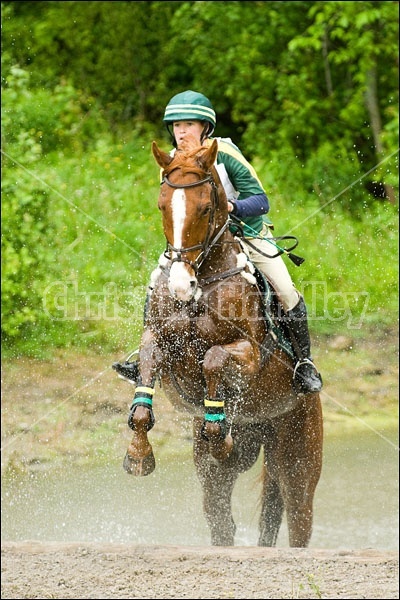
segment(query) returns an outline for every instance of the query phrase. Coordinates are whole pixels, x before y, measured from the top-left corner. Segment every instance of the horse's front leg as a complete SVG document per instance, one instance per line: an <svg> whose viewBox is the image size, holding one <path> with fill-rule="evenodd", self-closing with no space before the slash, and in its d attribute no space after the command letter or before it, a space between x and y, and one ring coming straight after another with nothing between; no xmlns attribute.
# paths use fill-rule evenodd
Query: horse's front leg
<svg viewBox="0 0 400 600"><path fill-rule="evenodd" d="M204 400L205 412L202 434L204 439L208 441L211 455L218 460L226 460L232 452L233 446L233 440L229 432L225 409L225 401L220 391L227 382L235 381L243 375L250 375L256 372L259 367L260 355L257 347L245 340L239 340L233 343L222 346L213 346L206 352L203 364L203 372L207 385L208 397Z"/></svg>
<svg viewBox="0 0 400 600"><path fill-rule="evenodd" d="M143 334L141 347L139 355L140 373L128 419L128 424L134 433L130 444L124 457L123 466L127 473L139 476L143 476L148 475L154 471L155 467L155 459L152 447L148 439L148 432L153 426L155 421L152 406L152 399L155 391L154 387L159 359L159 352L154 340L153 334L147 329Z"/></svg>

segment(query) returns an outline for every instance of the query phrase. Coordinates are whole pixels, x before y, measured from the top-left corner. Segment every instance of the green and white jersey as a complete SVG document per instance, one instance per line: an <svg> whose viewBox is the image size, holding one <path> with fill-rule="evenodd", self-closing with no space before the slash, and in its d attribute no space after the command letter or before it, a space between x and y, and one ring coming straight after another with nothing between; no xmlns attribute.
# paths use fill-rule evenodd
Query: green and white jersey
<svg viewBox="0 0 400 600"><path fill-rule="evenodd" d="M211 138L206 143L211 144L214 139L218 139L218 151L216 163L216 167L227 196L228 200L240 201L253 195L262 194L266 193L253 167L245 158L238 147L234 144L230 138L220 138ZM256 232L260 232L264 223L264 218L261 216L243 218L243 222ZM249 238L251 234L249 230Z"/></svg>
<svg viewBox="0 0 400 600"><path fill-rule="evenodd" d="M209 138L205 142L206 145L210 146L213 140L217 139L218 143L218 150L216 162L216 167L228 200L239 201L254 195L265 194L265 191L253 167L245 158L238 147L234 144L230 138ZM243 218L243 223L249 227L248 231L244 226L244 234L248 237L254 237L255 232L260 233L266 220L266 215ZM173 156L176 150L175 148L171 150L170 155Z"/></svg>

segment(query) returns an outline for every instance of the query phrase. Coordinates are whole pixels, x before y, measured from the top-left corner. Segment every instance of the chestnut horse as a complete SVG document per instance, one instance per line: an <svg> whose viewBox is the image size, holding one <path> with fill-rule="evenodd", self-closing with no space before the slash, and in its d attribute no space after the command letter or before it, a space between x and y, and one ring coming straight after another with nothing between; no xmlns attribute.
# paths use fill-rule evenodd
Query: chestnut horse
<svg viewBox="0 0 400 600"><path fill-rule="evenodd" d="M239 474L253 466L263 448L262 495L258 546L275 546L283 515L286 510L290 547L306 547L311 537L314 493L320 476L322 460L322 414L319 394L299 395L293 387L293 361L278 342L265 317L263 301L241 241L231 233L226 196L215 166L218 147L215 139L209 147L197 147L189 137L184 147L172 156L162 151L153 141L152 152L163 173L158 203L167 246L152 277L152 291L147 303L144 329L139 350L139 376L128 422L134 433L124 460L124 469L132 475L148 475L155 469L155 460L147 433L154 424L152 401L155 383L158 379L166 396L176 408L185 410L193 416L193 439L194 463L202 487L204 512L210 531L212 545L234 545L235 527L231 504L233 488Z"/></svg>

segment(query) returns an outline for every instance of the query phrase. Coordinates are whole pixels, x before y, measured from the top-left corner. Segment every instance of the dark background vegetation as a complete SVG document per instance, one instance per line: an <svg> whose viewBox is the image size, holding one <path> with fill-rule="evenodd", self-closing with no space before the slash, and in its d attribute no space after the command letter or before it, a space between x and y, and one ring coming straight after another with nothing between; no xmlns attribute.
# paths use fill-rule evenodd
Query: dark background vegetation
<svg viewBox="0 0 400 600"><path fill-rule="evenodd" d="M171 144L162 122L164 107L173 95L188 88L200 91L212 99L217 115L216 135L231 137L255 166L269 196L276 235L295 234L301 241L297 252L307 259L301 267L287 263L296 283L307 299L312 333L321 335L349 331L360 336L396 324L398 307L398 2L55 2L2 2L2 330L4 351L9 354L28 354L40 357L54 347L92 348L96 351L121 351L136 346L141 332L142 308L146 285L164 245L157 205L159 174L150 150L153 138L167 151Z"/></svg>

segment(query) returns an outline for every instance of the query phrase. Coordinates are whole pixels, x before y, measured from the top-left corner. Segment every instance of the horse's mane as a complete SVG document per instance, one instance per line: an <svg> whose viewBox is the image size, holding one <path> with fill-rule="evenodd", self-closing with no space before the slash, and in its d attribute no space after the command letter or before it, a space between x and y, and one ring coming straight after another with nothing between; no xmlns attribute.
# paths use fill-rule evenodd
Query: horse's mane
<svg viewBox="0 0 400 600"><path fill-rule="evenodd" d="M174 154L173 159L169 165L164 168L164 175L167 175L176 169L181 169L182 174L193 173L197 174L201 176L205 174L204 168L201 167L198 159L203 152L207 150L207 147L199 145L198 141L192 134L188 134Z"/></svg>

